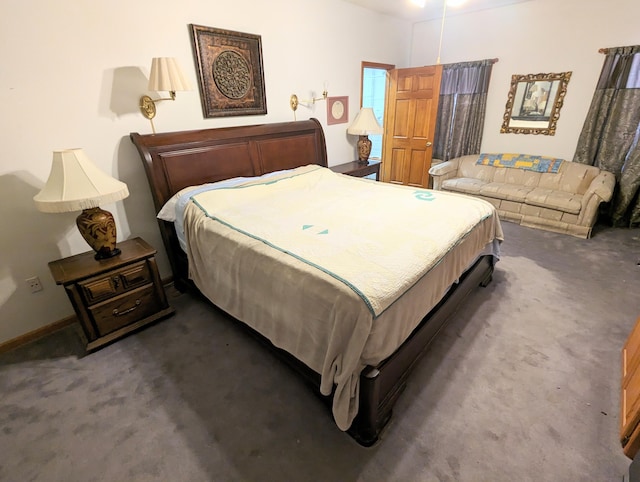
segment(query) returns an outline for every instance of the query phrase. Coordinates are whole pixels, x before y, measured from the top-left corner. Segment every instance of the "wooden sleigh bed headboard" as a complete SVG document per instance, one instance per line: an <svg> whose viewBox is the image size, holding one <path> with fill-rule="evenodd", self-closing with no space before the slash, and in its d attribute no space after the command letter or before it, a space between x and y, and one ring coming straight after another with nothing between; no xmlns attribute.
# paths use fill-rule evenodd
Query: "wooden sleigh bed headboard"
<svg viewBox="0 0 640 482"><path fill-rule="evenodd" d="M131 132L130 137L140 154L151 189L155 207L156 214L172 196L185 187L237 177L258 176L267 173L312 164L327 166L326 144L322 127L316 118L304 121L288 122L142 135ZM172 224L158 219L163 240L172 268L174 280L178 287L188 279L188 270L186 256L180 247Z"/></svg>

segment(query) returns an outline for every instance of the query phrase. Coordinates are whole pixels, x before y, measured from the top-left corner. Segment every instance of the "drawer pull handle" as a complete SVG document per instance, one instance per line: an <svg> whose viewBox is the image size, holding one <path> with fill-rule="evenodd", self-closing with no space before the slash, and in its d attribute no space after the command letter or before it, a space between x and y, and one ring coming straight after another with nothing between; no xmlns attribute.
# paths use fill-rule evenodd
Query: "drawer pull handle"
<svg viewBox="0 0 640 482"><path fill-rule="evenodd" d="M119 276L114 276L112 279L112 280L114 284L114 288L117 290L119 286L120 280Z"/></svg>
<svg viewBox="0 0 640 482"><path fill-rule="evenodd" d="M117 309L114 309L112 313L115 316L122 316L135 310L141 303L141 301L142 300L138 299L135 301L135 305L121 312Z"/></svg>

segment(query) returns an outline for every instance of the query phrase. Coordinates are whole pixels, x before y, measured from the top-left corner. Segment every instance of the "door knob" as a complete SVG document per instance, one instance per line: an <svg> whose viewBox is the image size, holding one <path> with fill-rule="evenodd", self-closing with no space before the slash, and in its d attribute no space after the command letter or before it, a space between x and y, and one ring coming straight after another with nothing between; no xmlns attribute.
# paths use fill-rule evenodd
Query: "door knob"
<svg viewBox="0 0 640 482"><path fill-rule="evenodd" d="M431 141L427 141L426 143L426 147L430 147L432 146L432 142Z"/></svg>

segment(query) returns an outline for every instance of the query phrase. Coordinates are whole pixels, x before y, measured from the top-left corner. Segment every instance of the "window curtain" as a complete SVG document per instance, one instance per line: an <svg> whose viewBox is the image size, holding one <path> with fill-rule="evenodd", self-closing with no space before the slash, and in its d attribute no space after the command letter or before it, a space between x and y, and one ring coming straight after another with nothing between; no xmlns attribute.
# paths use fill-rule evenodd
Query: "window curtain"
<svg viewBox="0 0 640 482"><path fill-rule="evenodd" d="M486 106L488 88L492 67L495 59L484 60L444 65L442 75L435 135L434 150L433 157L444 161L464 155L480 153Z"/></svg>
<svg viewBox="0 0 640 482"><path fill-rule="evenodd" d="M603 50L606 56L597 87L580 136L573 161L596 166L615 174L617 181L616 192L606 215L613 226L640 226L640 146L638 140L640 133L640 46L631 46Z"/></svg>

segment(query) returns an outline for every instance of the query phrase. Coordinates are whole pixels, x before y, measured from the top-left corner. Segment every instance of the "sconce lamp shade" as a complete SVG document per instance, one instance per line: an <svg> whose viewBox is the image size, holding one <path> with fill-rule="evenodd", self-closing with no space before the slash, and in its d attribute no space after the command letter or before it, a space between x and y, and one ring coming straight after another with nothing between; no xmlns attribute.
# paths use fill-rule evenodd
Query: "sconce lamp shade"
<svg viewBox="0 0 640 482"><path fill-rule="evenodd" d="M167 57L152 58L152 63L149 80L148 88L152 91L167 91L171 92L192 90L190 84L180 68L175 58Z"/></svg>
<svg viewBox="0 0 640 482"><path fill-rule="evenodd" d="M371 151L371 140L368 139L368 135L379 135L383 134L383 129L378 122L371 107L367 107L361 109L354 121L347 129L347 133L353 135L358 135L359 139L357 143L359 162L368 163L368 159Z"/></svg>
<svg viewBox="0 0 640 482"><path fill-rule="evenodd" d="M129 194L126 184L111 177L100 170L86 155L82 149L54 150L52 168L44 188L34 198L37 209L43 212L57 213L83 210L76 220L80 233L87 242L96 252L95 259L105 259L119 254L120 250L116 248L116 227L112 214L98 207L102 203L111 203L126 198Z"/></svg>
<svg viewBox="0 0 640 482"><path fill-rule="evenodd" d="M175 100L176 96L176 91L186 91L191 90L190 84L180 68L175 58L167 57L158 57L152 59L152 64L149 78L148 89L152 91L168 91L170 96L166 98L153 99L147 95L140 96L139 106L142 114L151 121L153 133L155 133L155 128L153 124L153 119L156 114L156 102L167 100Z"/></svg>

